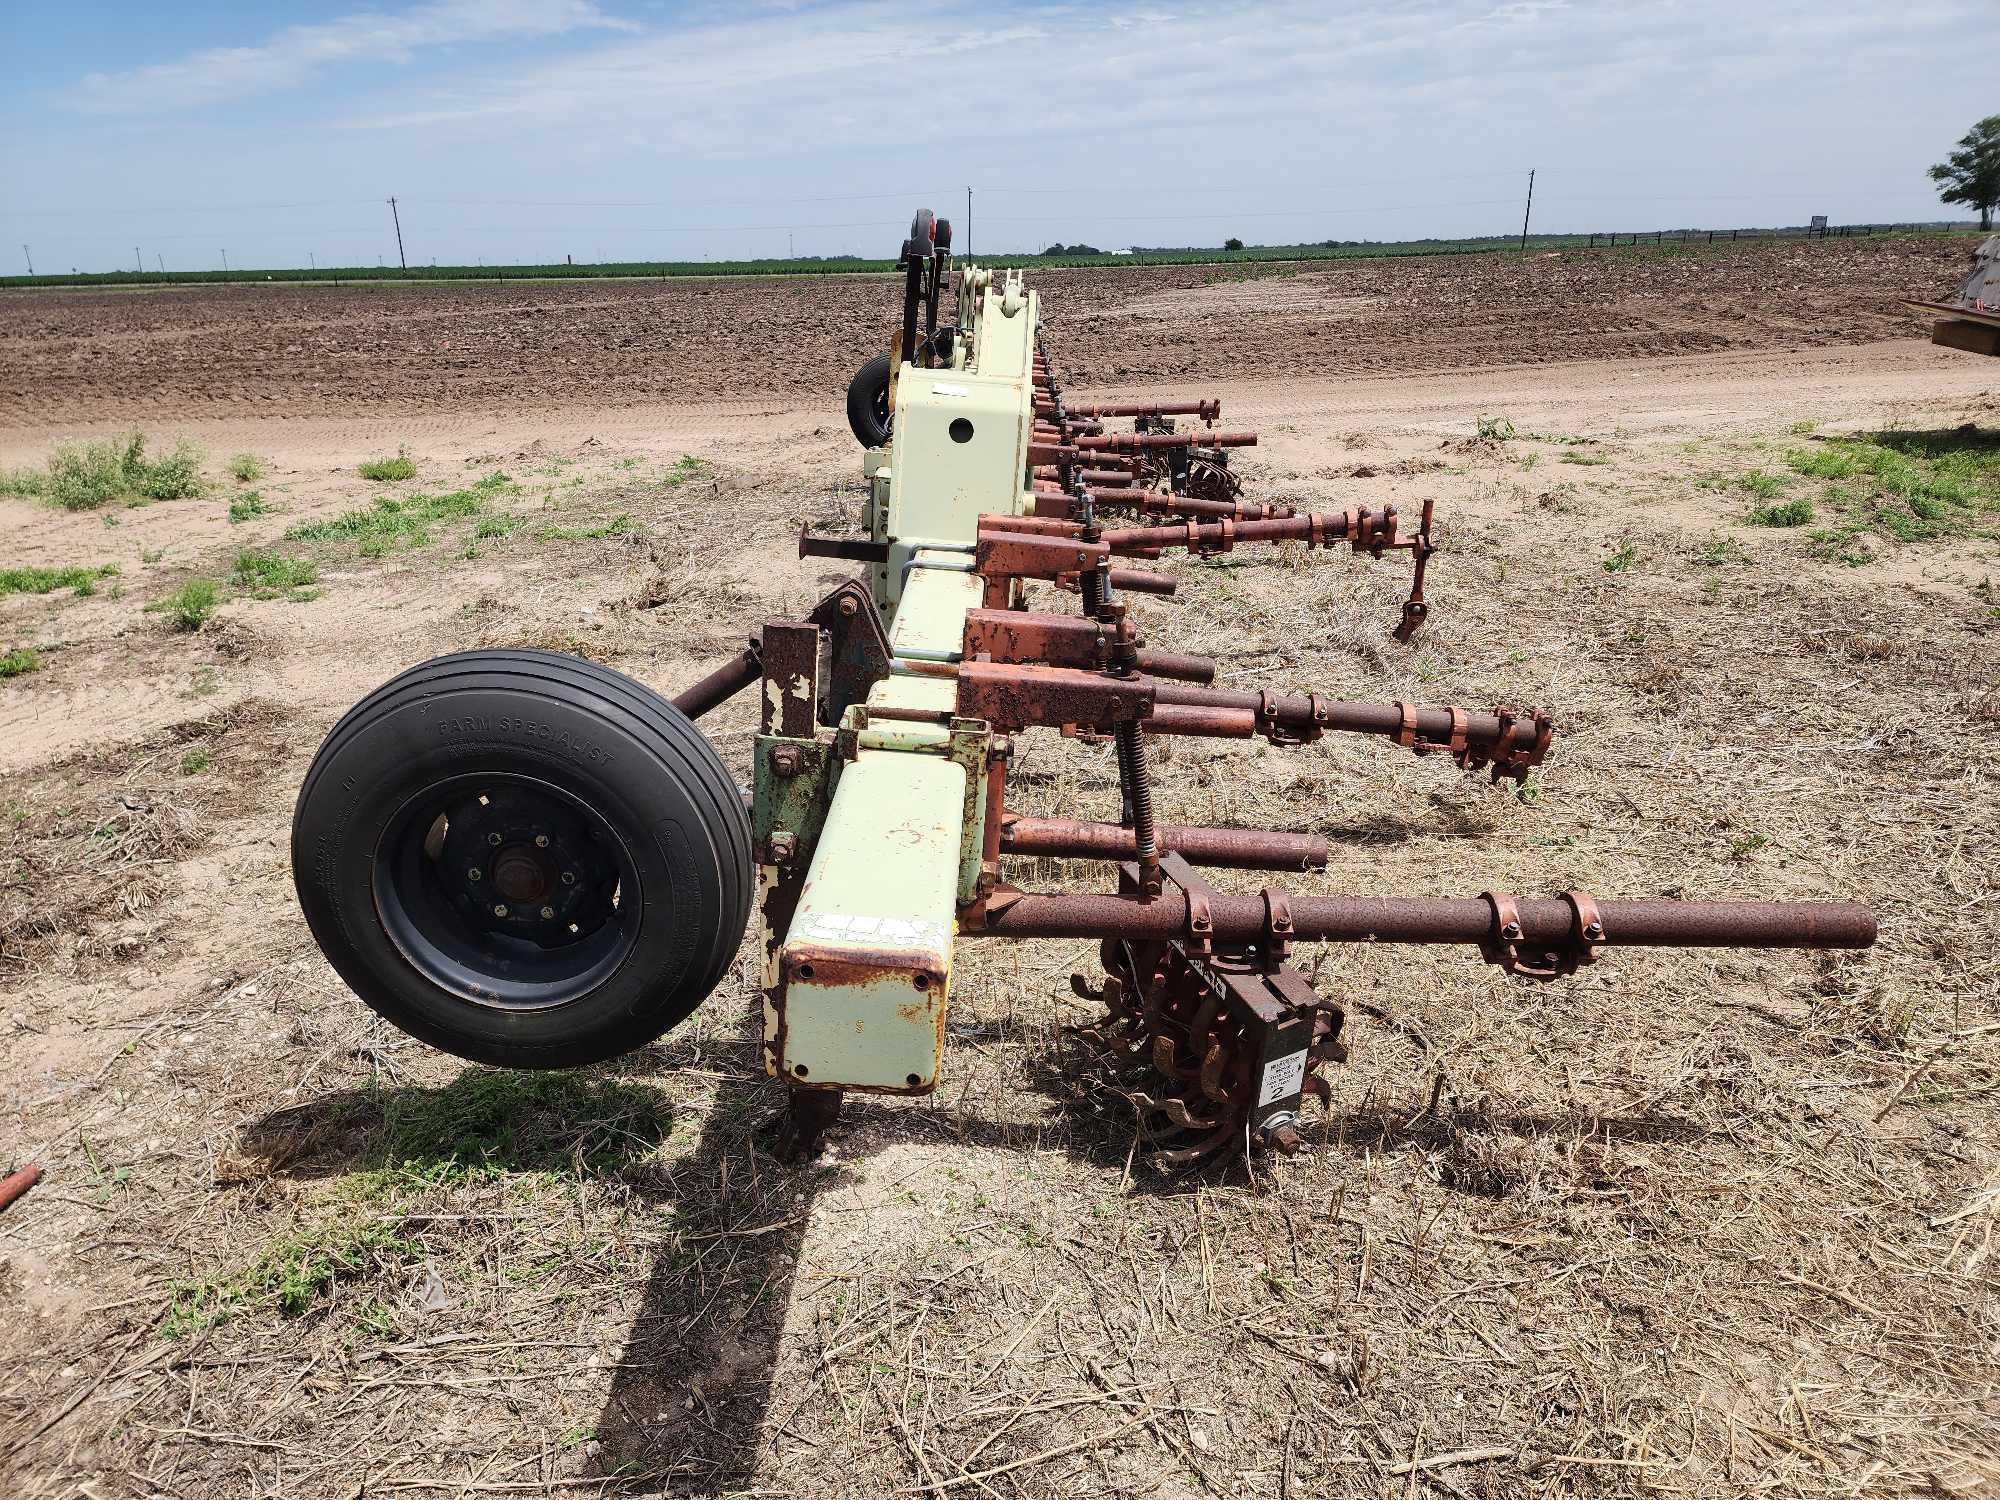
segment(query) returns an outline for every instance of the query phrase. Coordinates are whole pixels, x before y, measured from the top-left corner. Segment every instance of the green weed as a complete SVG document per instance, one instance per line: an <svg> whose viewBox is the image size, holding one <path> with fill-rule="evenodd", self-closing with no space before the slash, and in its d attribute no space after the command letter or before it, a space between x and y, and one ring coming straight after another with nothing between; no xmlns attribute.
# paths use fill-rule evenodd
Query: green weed
<svg viewBox="0 0 2000 1500"><path fill-rule="evenodd" d="M187 775L201 774L212 767L214 759L212 752L205 748L196 747L184 753L179 762L179 768L182 774Z"/></svg>
<svg viewBox="0 0 2000 1500"><path fill-rule="evenodd" d="M266 597L273 593L299 590L315 583L318 577L317 564L309 559L245 549L238 552L232 568L231 581L239 587L254 590Z"/></svg>
<svg viewBox="0 0 2000 1500"><path fill-rule="evenodd" d="M251 491L231 501L228 511L228 519L231 524L238 524L260 515L266 514L268 509L259 492Z"/></svg>
<svg viewBox="0 0 2000 1500"><path fill-rule="evenodd" d="M430 540L431 524L476 515L490 496L512 490L514 484L504 472L496 472L466 488L437 495L415 494L403 498L383 497L368 509L349 512L333 519L294 527L284 535L290 540L381 540L406 539L411 546L425 546Z"/></svg>
<svg viewBox="0 0 2000 1500"><path fill-rule="evenodd" d="M204 578L193 578L149 608L164 612L175 629L189 632L198 631L213 615L220 602L220 590L215 581Z"/></svg>
<svg viewBox="0 0 2000 1500"><path fill-rule="evenodd" d="M1741 549L1732 538L1712 538L1696 556L1697 564L1708 567L1717 567L1742 563L1747 560Z"/></svg>
<svg viewBox="0 0 2000 1500"><path fill-rule="evenodd" d="M1608 456L1589 454L1571 450L1559 454L1559 461L1569 464L1584 466L1601 466L1610 464L1612 460Z"/></svg>
<svg viewBox="0 0 2000 1500"><path fill-rule="evenodd" d="M50 454L43 475L18 470L7 479L14 492L40 494L65 510L94 509L114 501L130 503L196 497L205 491L199 450L182 441L164 458L148 459L143 435L135 432L120 440L58 445Z"/></svg>
<svg viewBox="0 0 2000 1500"><path fill-rule="evenodd" d="M1602 561L1601 566L1607 573L1617 573L1630 570L1638 559L1636 546L1628 541L1621 544L1612 555Z"/></svg>
<svg viewBox="0 0 2000 1500"><path fill-rule="evenodd" d="M474 531L474 541L481 540L503 538L511 533L521 525L520 519L515 517L486 517L479 522Z"/></svg>
<svg viewBox="0 0 2000 1500"><path fill-rule="evenodd" d="M1515 425L1508 419L1503 416L1483 416L1476 417L1476 435L1482 439L1502 442L1512 440L1518 435Z"/></svg>
<svg viewBox="0 0 2000 1500"><path fill-rule="evenodd" d="M358 465L357 471L361 478L379 482L397 482L414 478L417 466L409 456L407 449L403 449L394 457L365 461Z"/></svg>
<svg viewBox="0 0 2000 1500"><path fill-rule="evenodd" d="M663 483L668 488L676 487L710 471L712 466L708 461L690 454L683 454L664 477Z"/></svg>
<svg viewBox="0 0 2000 1500"><path fill-rule="evenodd" d="M1770 528L1794 528L1808 524L1814 519L1815 511L1811 500L1800 497L1783 503L1756 507L1750 510L1745 517L1746 524Z"/></svg>
<svg viewBox="0 0 2000 1500"><path fill-rule="evenodd" d="M0 654L0 681L38 670L40 666L39 654L31 648L14 648Z"/></svg>
<svg viewBox="0 0 2000 1500"><path fill-rule="evenodd" d="M1769 841L1767 836L1757 833L1750 833L1731 839L1730 858L1738 862L1744 861L1752 854L1768 845Z"/></svg>
<svg viewBox="0 0 2000 1500"><path fill-rule="evenodd" d="M94 593L97 580L118 574L117 566L108 564L94 567L77 567L43 568L29 567L0 570L0 597L18 593L46 594L60 588L70 588L79 596Z"/></svg>
<svg viewBox="0 0 2000 1500"><path fill-rule="evenodd" d="M1761 499L1771 499L1783 491L1783 481L1781 477L1759 469L1751 469L1736 478L1736 487Z"/></svg>
<svg viewBox="0 0 2000 1500"><path fill-rule="evenodd" d="M279 1242L247 1267L214 1278L177 1285L161 1333L175 1339L198 1333L237 1317L270 1310L291 1319L309 1311L342 1281L355 1279L384 1264L408 1261L420 1251L415 1241L401 1233L401 1220L387 1223L349 1218L308 1229Z"/></svg>
<svg viewBox="0 0 2000 1500"><path fill-rule="evenodd" d="M242 452L234 455L229 459L226 466L230 475L240 482L248 483L263 477L266 471L265 463L257 454Z"/></svg>
<svg viewBox="0 0 2000 1500"><path fill-rule="evenodd" d="M1792 450L1786 454L1786 463L1794 472L1811 477L1830 479L1844 479L1856 472L1857 464L1851 453L1838 446L1830 445L1817 450Z"/></svg>
<svg viewBox="0 0 2000 1500"><path fill-rule="evenodd" d="M535 534L539 540L563 540L568 541L601 539L625 535L634 530L635 526L629 515L622 513L610 520L590 527L543 527Z"/></svg>

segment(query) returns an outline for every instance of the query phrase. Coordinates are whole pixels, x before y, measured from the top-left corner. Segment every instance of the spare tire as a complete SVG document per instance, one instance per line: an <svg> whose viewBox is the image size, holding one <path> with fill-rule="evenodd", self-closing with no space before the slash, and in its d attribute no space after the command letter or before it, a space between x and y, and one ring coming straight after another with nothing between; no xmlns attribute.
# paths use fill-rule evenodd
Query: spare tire
<svg viewBox="0 0 2000 1500"><path fill-rule="evenodd" d="M465 1059L507 1066L548 1069L597 1062L646 1044L689 1015L731 967L748 921L755 877L742 793L713 749L682 713L642 684L576 657L534 650L479 650L442 657L409 670L370 694L339 721L313 760L299 795L291 840L296 890L311 932L333 967L364 1002L408 1034Z"/></svg>
<svg viewBox="0 0 2000 1500"><path fill-rule="evenodd" d="M851 429L862 446L870 448L886 446L891 438L893 422L889 399L890 363L888 354L881 354L864 364L850 383L847 394L847 414Z"/></svg>

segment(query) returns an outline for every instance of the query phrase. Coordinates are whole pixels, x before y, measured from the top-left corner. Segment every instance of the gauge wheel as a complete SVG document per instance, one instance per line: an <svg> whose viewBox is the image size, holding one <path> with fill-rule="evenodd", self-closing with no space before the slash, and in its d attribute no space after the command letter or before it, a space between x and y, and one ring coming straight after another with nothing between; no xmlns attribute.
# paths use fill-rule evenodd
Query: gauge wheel
<svg viewBox="0 0 2000 1500"><path fill-rule="evenodd" d="M881 354L863 365L850 384L847 395L847 414L851 429L859 442L866 448L885 447L891 439L892 423L889 397L890 363L888 354Z"/></svg>
<svg viewBox="0 0 2000 1500"><path fill-rule="evenodd" d="M642 684L576 657L534 650L481 650L441 657L405 672L362 700L335 727L311 763L297 802L292 839L295 887L311 932L336 971L365 1003L408 1034L461 1057L503 1066L552 1069L598 1062L647 1044L690 1014L729 970L748 922L754 875L743 795L713 749L683 714Z"/></svg>

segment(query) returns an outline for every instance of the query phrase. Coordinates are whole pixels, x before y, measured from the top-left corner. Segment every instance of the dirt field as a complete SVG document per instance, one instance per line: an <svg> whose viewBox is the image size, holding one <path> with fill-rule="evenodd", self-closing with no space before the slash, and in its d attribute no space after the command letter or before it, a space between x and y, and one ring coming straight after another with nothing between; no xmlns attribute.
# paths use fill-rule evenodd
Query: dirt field
<svg viewBox="0 0 2000 1500"><path fill-rule="evenodd" d="M840 575L791 555L799 524L854 515L859 472L839 393L885 321L876 281L19 295L0 298L0 468L131 427L206 453L204 497L79 511L0 494L0 569L117 566L88 584L1 597L0 768L0 995L9 1035L1 1162L42 1161L48 1179L0 1217L0 1490L36 1497L469 1495L1532 1496L1985 1494L2000 1491L2000 1118L2000 595L2000 362L1930 348L1897 299L1947 287L1961 252L1929 242L1863 241L1697 255L1376 262L1313 271L1068 273L1045 278L1055 348L1094 393L1137 393L1204 368L1229 425L1259 428L1247 493L1320 505L1440 502L1433 622L1412 648L1388 640L1407 565L1313 553L1184 563L1181 600L1142 606L1154 642L1219 657L1226 682L1385 700L1548 704L1560 728L1551 762L1518 791L1370 742L1274 750L1181 741L1162 755L1163 817L1318 831L1336 851L1310 891L1820 897L1873 902L1884 936L1866 955L1622 952L1553 987L1523 987L1455 950L1309 950L1321 991L1347 1002L1353 1058L1301 1158L1175 1180L1131 1160L1128 1111L1092 1087L1061 1035L1084 945L964 946L942 1089L929 1102L859 1102L823 1161L788 1169L766 1154L749 956L694 1020L642 1053L582 1074L521 1076L462 1066L372 1021L311 946L290 891L290 805L312 750L350 701L417 659L483 643L572 649L673 692L765 619L800 611ZM1036 811L1115 807L1108 755L1031 740L1018 781ZM739 701L703 722L742 771L755 709ZM152 607L203 578L221 602L197 630ZM1089 866L1019 862L1023 885L1102 884ZM367 482L355 466L403 448L414 477ZM375 519L327 540L287 535L359 510ZM240 573L243 550L291 559L290 573Z"/></svg>

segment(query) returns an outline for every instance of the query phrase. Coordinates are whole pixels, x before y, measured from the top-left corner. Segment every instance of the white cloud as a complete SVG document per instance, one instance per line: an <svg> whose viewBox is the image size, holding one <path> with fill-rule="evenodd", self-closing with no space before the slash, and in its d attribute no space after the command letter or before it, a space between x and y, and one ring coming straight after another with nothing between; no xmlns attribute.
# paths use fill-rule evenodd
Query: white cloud
<svg viewBox="0 0 2000 1500"><path fill-rule="evenodd" d="M354 62L408 63L418 50L462 43L552 36L579 29L633 29L626 23L607 16L590 0L439 0L395 16L366 11L319 24L289 27L261 45L213 49L119 73L88 73L66 98L70 107L92 114L145 113L182 108L268 92L294 84L321 67Z"/></svg>

